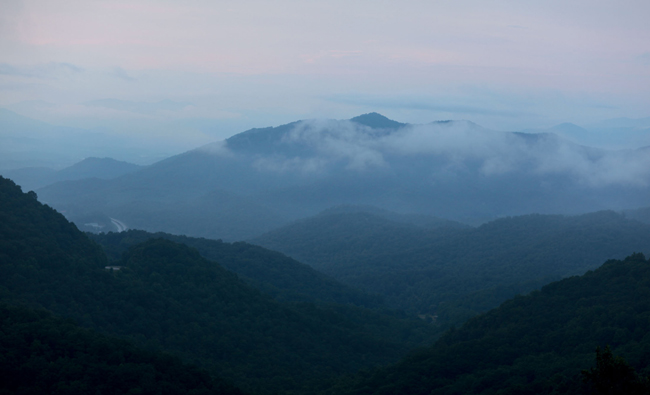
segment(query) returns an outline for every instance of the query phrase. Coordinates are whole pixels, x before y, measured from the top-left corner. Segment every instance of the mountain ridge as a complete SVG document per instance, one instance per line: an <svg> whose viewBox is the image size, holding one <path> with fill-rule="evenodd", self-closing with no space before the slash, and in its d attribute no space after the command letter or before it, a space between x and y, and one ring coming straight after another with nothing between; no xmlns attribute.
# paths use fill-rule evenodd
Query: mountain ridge
<svg viewBox="0 0 650 395"><path fill-rule="evenodd" d="M623 152L594 149L576 144L557 136L492 131L466 121L443 122L390 129L376 129L348 120L305 120L270 128L254 129L235 135L221 143L212 143L159 162L137 172L106 182L97 190L90 190L79 184L53 185L37 192L47 203L59 208L72 218L98 212L137 228L233 241L251 238L290 221L316 214L328 208L344 204L369 205L396 212L412 212L473 224L500 217L532 213L551 214L576 214L607 209L619 210L643 206L650 189L650 165L643 151ZM266 213L257 230L245 207ZM221 200L212 191L231 197L242 204L221 206ZM212 224L202 217L201 211L210 212L222 219ZM370 116L388 123L380 114Z"/></svg>
<svg viewBox="0 0 650 395"><path fill-rule="evenodd" d="M94 178L107 179L116 178L122 175L142 169L144 167L138 165L109 158L88 157L67 167L57 170L45 167L41 168L24 168L2 171L3 176L10 178L26 190L35 190L57 182L78 180L86 178Z"/></svg>
<svg viewBox="0 0 650 395"><path fill-rule="evenodd" d="M390 119L376 112L372 112L370 113L364 114L351 118L350 121L367 126L372 128L385 129L396 129L409 125L407 124L398 122Z"/></svg>
<svg viewBox="0 0 650 395"><path fill-rule="evenodd" d="M647 379L638 380L642 386L639 392L618 389L630 381L628 376L614 374L612 365L602 366L608 372L599 372L611 391L601 392L594 391L582 383L581 371L593 364L596 349L609 344L614 352L622 354L645 377L650 370L647 355L650 346L647 334L650 329L647 318L650 311L648 304L650 277L650 263L643 254L635 253L622 260L609 260L593 271L546 285L540 290L526 296L518 296L504 303L498 308L474 318L461 327L448 332L432 346L413 354L395 365L344 381L325 393L334 394L383 395L405 393L416 395L486 394L564 394L625 393L646 394L649 388ZM625 365L619 357L617 364ZM599 357L598 364L604 363Z"/></svg>
<svg viewBox="0 0 650 395"><path fill-rule="evenodd" d="M349 304L372 308L384 307L378 297L368 295L339 283L334 279L314 270L309 266L294 260L278 252L269 250L243 242L229 243L217 240L179 236L163 233L150 233L140 230L129 230L124 232L116 233L87 234L91 239L102 245L110 260L118 262L123 254L131 247L148 240L162 238L197 249L204 258L217 262L225 268L237 274L245 281L254 287L280 300L307 302Z"/></svg>
<svg viewBox="0 0 650 395"><path fill-rule="evenodd" d="M371 213L340 213L316 216L291 223L249 241L284 253L351 286L382 295L388 305L421 314L438 315L438 322L456 323L494 307L516 294L529 292L551 281L568 276L582 274L604 260L623 257L631 251L650 252L650 225L631 220L613 211L604 211L574 216L548 215L535 214L497 219L475 228L441 226L429 229L394 223Z"/></svg>

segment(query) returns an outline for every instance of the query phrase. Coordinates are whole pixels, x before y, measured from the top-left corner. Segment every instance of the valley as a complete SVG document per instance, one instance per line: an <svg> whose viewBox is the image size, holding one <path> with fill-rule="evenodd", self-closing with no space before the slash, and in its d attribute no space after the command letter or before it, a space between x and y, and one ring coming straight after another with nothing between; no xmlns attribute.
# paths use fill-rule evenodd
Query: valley
<svg viewBox="0 0 650 395"><path fill-rule="evenodd" d="M3 322L2 326L60 350L66 349L38 328L53 327L95 343L118 342L145 369L163 376L156 352L172 354L176 371L190 370L197 393L302 394L477 393L574 393L581 391L580 370L591 367L597 347L609 347L639 373L630 385L640 389L650 368L647 358L646 254L650 252L650 227L644 205L649 189L636 178L646 176L643 171L622 175L604 171L604 165L622 160L632 170L645 163L644 151L610 151L575 145L554 135L495 132L467 122L439 122L426 125L404 125L374 113L342 121L302 121L273 128L254 129L143 167L106 159L89 159L55 172L16 171L9 173L41 187L27 193L7 177L0 184L2 281L0 291L3 314L25 323ZM61 374L54 353L33 346L19 365L48 360L57 379L13 380L10 388L52 388L77 382L90 387L97 369L115 369L111 362L80 377ZM547 166L570 152L589 172ZM84 347L85 359L99 358L107 352L93 345ZM128 386L154 392L152 383L133 379ZM17 355L10 342L0 339L4 352ZM466 141L479 138L483 146L469 149ZM169 384L169 388L187 388L188 382ZM463 142L448 141L452 134L468 140ZM106 266L120 267L120 271L105 271Z"/></svg>
<svg viewBox="0 0 650 395"><path fill-rule="evenodd" d="M4 0L0 2L0 395L650 395L650 1L354 1Z"/></svg>

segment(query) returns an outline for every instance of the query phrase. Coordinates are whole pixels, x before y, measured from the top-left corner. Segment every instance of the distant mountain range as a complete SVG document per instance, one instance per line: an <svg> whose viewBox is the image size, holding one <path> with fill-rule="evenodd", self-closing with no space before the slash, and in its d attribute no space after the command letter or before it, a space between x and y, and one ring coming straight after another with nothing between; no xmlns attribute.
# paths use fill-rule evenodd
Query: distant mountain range
<svg viewBox="0 0 650 395"><path fill-rule="evenodd" d="M58 182L91 178L110 179L138 170L141 166L122 161L118 161L111 158L103 158L89 157L71 166L59 170L55 170L46 167L24 168L3 171L2 173L5 177L10 178L19 185L26 191L33 190Z"/></svg>
<svg viewBox="0 0 650 395"><path fill-rule="evenodd" d="M107 122L97 121L94 127L80 127L73 122L73 126L65 126L34 119L0 107L0 172L28 168L47 168L58 170L70 166L84 158L93 157L108 157L124 159L141 164L148 164L169 156L170 142L161 143L158 139L144 138L136 133L125 133L123 128L112 127L112 129L106 126ZM48 108L48 103L43 103L41 107ZM134 125L139 123L135 120L130 120ZM170 103L170 107L181 103ZM164 106L165 102L155 104ZM129 102L121 104L128 106ZM180 152L174 149L170 152Z"/></svg>
<svg viewBox="0 0 650 395"><path fill-rule="evenodd" d="M368 205L397 212L423 214L473 224L504 216L533 213L554 214L576 214L607 209L621 210L647 206L650 199L650 158L645 150L612 151L581 146L552 133L514 133L491 131L468 121L447 121L421 125L403 124L373 113L346 120L307 120L269 128L253 129L161 161L138 171L110 180L82 180L51 185L37 191L42 200L62 211L75 222L95 222L114 217L132 228L230 240L240 240L253 237L296 219L312 215L329 208L345 204Z"/></svg>
<svg viewBox="0 0 650 395"><path fill-rule="evenodd" d="M569 123L564 123L543 131L555 133L565 138L590 146L609 149L630 149L647 146L650 146L650 118L640 119L633 119L622 118L605 121L585 128Z"/></svg>
<svg viewBox="0 0 650 395"><path fill-rule="evenodd" d="M222 377L251 394L574 394L583 391L580 371L592 366L596 347L609 345L643 375L650 373L649 267L650 231L648 208L650 176L648 149L612 151L579 145L553 133L496 132L467 121L448 121L408 126L373 113L346 120L305 120L273 128L254 129L142 168L110 159L92 159L43 176L48 184L58 176L68 178L27 193L0 176L0 304L1 392L28 388L32 392L54 392L54 376L60 393L71 386L83 393L110 375L132 391L183 393L238 393ZM614 377L621 394L647 393L649 380L641 379L623 359L613 357L608 349L597 351L597 366L583 375L597 384L612 363L625 377ZM142 350L79 328L33 307L76 320L79 324L111 336L120 336L148 350L164 350L207 369L211 374L161 354ZM121 231L107 234L85 235L79 229ZM246 239L280 251L276 252L244 242L227 242ZM126 226L167 233L122 229ZM452 323L455 327L431 345ZM385 309L383 302L407 312ZM577 130L571 125L559 125L564 130ZM78 225L68 223L57 209ZM408 354L399 364L385 367Z"/></svg>
<svg viewBox="0 0 650 395"><path fill-rule="evenodd" d="M381 295L390 306L425 315L435 316L441 325L457 324L476 314L493 308L509 298L532 291L551 281L586 272L608 259L621 258L632 252L650 252L650 225L631 220L618 213L606 211L574 216L546 215L529 215L498 219L472 229L450 221L429 222L428 226L415 225L396 216L387 216L381 211L348 210L329 210L317 216L300 220L251 240L255 244L284 253L348 285Z"/></svg>

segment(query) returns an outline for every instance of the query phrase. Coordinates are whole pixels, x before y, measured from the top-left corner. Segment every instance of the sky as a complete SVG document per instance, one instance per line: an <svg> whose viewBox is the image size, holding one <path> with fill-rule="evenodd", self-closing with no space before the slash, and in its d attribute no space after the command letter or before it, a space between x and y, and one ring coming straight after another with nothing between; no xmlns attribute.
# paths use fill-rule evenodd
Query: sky
<svg viewBox="0 0 650 395"><path fill-rule="evenodd" d="M126 1L72 0L0 0L0 107L46 122L155 141L171 154L232 135L253 127L275 126L301 119L323 118L344 119L375 111L401 122L424 123L439 120L468 120L498 131L546 128L568 121L583 126L618 117L650 118L650 3L646 0L520 0L392 1L288 0L266 1L136 0Z"/></svg>

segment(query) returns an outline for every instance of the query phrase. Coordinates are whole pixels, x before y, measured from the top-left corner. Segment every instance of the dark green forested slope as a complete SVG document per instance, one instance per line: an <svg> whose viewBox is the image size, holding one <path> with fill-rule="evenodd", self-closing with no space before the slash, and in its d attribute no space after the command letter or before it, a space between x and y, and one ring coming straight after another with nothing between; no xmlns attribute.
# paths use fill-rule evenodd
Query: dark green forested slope
<svg viewBox="0 0 650 395"><path fill-rule="evenodd" d="M163 238L195 248L207 259L215 261L225 268L236 273L249 284L280 300L293 301L317 301L330 303L351 304L368 307L381 307L380 299L342 284L310 267L280 253L243 242L229 243L216 240L173 235L161 232L151 233L139 230L130 230L122 233L88 234L90 238L102 245L111 261L119 260L124 252L132 246L153 238Z"/></svg>
<svg viewBox="0 0 650 395"><path fill-rule="evenodd" d="M95 394L99 395L138 394L192 394L196 395L221 394L242 394L242 392L227 384L216 381L205 371L183 363L177 358L166 354L138 349L125 341L112 338L81 328L66 320L54 317L46 311L30 309L22 306L11 306L0 303L0 394L26 395L31 394Z"/></svg>
<svg viewBox="0 0 650 395"><path fill-rule="evenodd" d="M438 321L458 322L474 314L497 306L503 301L519 293L525 293L553 280L572 275L581 274L608 259L619 259L634 251L650 252L650 225L627 219L611 210L571 217L554 215L531 215L499 219L473 229L441 228L428 230L395 223L368 213L323 215L289 225L253 240L257 244L283 252L343 282L384 296L390 305L414 311L438 315Z"/></svg>
<svg viewBox="0 0 650 395"><path fill-rule="evenodd" d="M78 230L75 225L65 220L63 216L48 206L40 204L34 192L23 194L19 187L10 180L0 177L0 262L32 266L36 265L43 268L59 269L64 268L84 270L88 267L101 268L107 263L106 258L99 246L88 241L87 237ZM49 262L46 266L43 262Z"/></svg>
<svg viewBox="0 0 650 395"><path fill-rule="evenodd" d="M259 390L264 388L293 389L309 380L319 380L366 366L388 363L431 335L431 329L417 322L401 320L364 309L341 305L319 306L308 303L293 305L280 304L246 285L232 273L201 257L196 250L163 239L153 239L128 249L119 265L124 267L115 275L120 287L100 290L98 297L109 296L93 314L94 324L113 332L159 343L164 347L234 379L238 385Z"/></svg>
<svg viewBox="0 0 650 395"><path fill-rule="evenodd" d="M528 296L520 296L508 301L498 308L470 320L459 329L451 330L430 348L409 357L393 367L352 379L332 390L333 393L376 394L576 394L582 391L581 370L592 367L596 347L610 345L614 353L622 356L643 376L650 374L650 262L641 254L634 254L623 261L611 260L595 271L549 284Z"/></svg>
<svg viewBox="0 0 650 395"><path fill-rule="evenodd" d="M343 204L323 210L319 215L347 214L362 213L371 214L389 221L401 224L414 226L426 229L445 228L450 228L467 229L471 226L459 222L424 214L412 213L405 214L391 211L368 205L359 205Z"/></svg>
<svg viewBox="0 0 650 395"><path fill-rule="evenodd" d="M444 226L429 228L391 220L376 213L361 211L352 211L328 210L317 216L300 220L256 238L250 242L285 253L322 271L346 279L350 273L362 273L367 270L390 269L400 264L384 258L399 252L406 253L427 243L438 242L448 237L468 230L457 226Z"/></svg>
<svg viewBox="0 0 650 395"><path fill-rule="evenodd" d="M256 392L303 391L308 384L361 368L395 361L411 347L428 342L434 330L423 323L381 314L353 306L280 303L241 281L235 274L204 258L192 248L166 240L154 239L132 246L118 263L120 271L105 271L106 257L99 247L52 209L42 205L31 195L22 193L14 183L0 177L0 222L1 258L0 296L7 301L41 306L56 313L76 319L80 324L131 339L139 344L168 350L230 379L237 385Z"/></svg>

